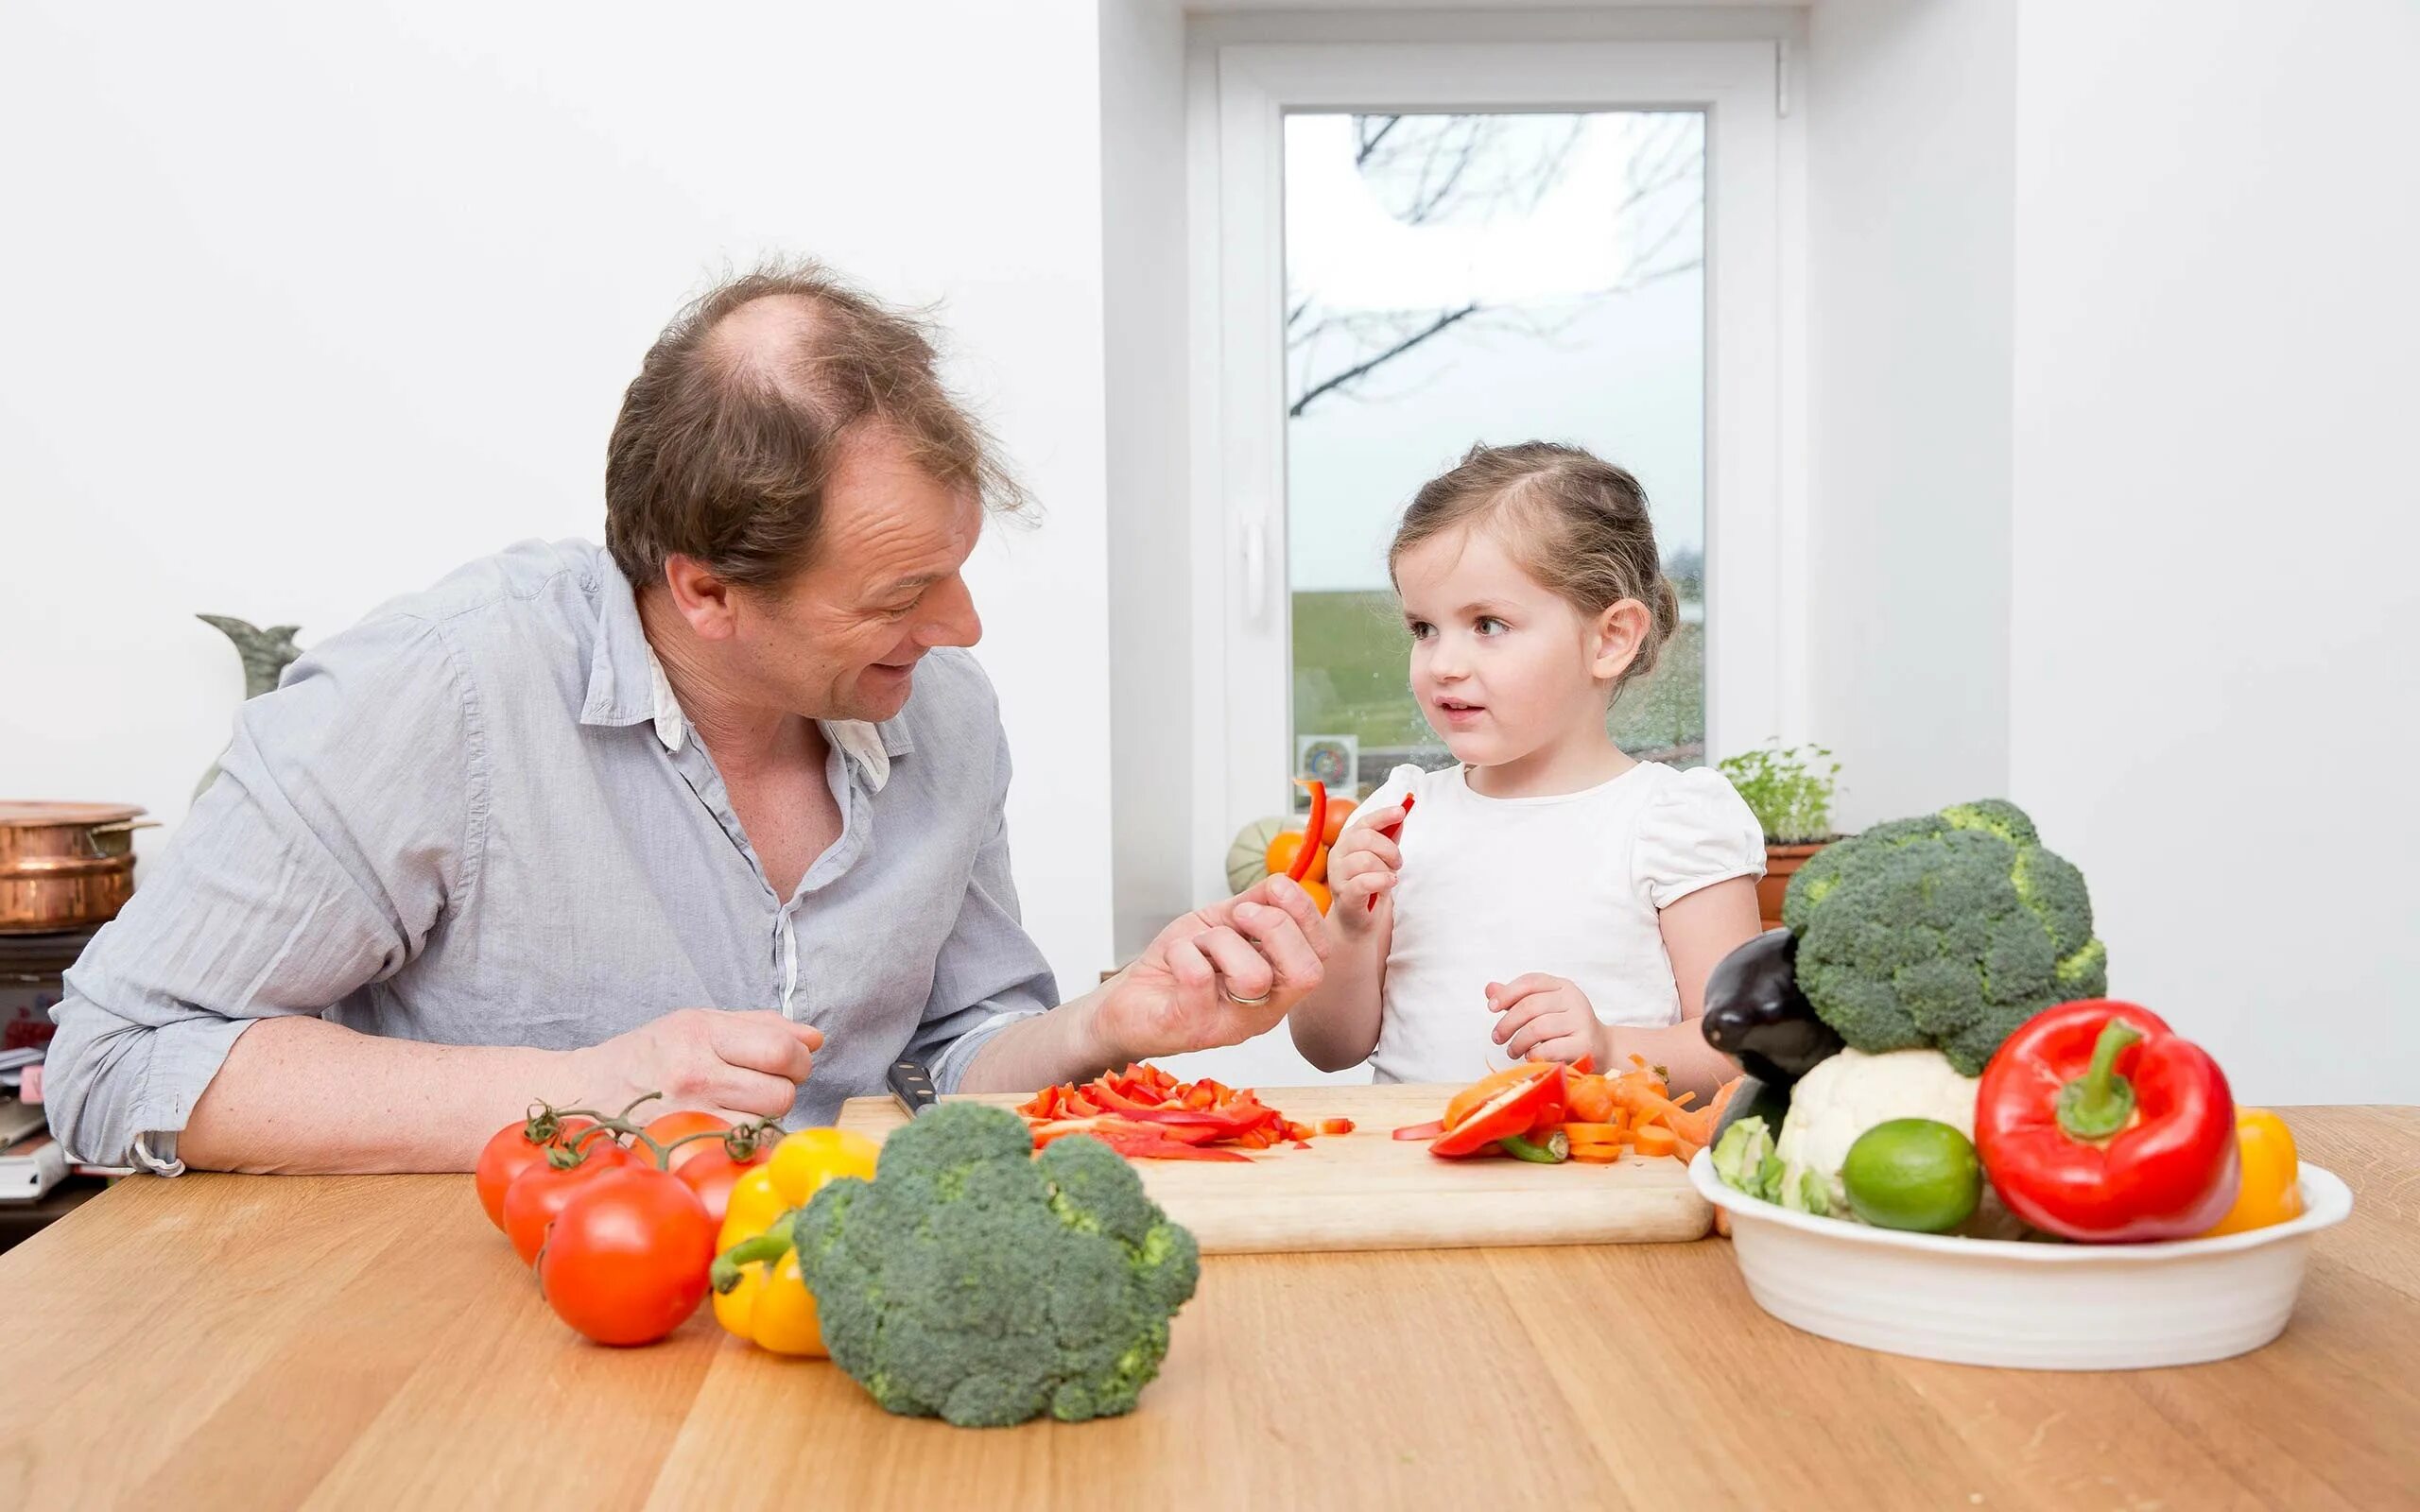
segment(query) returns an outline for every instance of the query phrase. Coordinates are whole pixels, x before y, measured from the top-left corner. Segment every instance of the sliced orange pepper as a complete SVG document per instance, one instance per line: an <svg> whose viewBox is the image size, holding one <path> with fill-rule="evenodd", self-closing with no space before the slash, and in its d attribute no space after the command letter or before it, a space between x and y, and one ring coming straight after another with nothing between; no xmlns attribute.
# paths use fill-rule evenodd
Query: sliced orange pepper
<svg viewBox="0 0 2420 1512"><path fill-rule="evenodd" d="M1447 1129L1455 1127L1474 1110L1486 1102L1498 1091L1515 1082L1546 1074L1549 1062L1526 1062L1485 1076L1455 1094L1448 1104L1443 1121Z"/></svg>

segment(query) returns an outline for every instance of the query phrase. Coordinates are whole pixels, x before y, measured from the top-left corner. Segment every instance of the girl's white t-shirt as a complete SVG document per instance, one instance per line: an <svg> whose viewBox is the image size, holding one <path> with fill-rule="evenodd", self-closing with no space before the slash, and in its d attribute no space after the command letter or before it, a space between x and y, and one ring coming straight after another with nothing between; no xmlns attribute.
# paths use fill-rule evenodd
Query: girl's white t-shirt
<svg viewBox="0 0 2420 1512"><path fill-rule="evenodd" d="M1608 1024L1652 1027L1679 1022L1680 999L1658 923L1658 910L1698 889L1736 877L1763 875L1761 827L1721 773L1643 762L1602 784L1568 795L1495 799L1471 791L1462 766L1432 772L1398 765L1357 812L1374 815L1410 792L1417 799L1399 837L1403 859L1383 989L1381 1031L1371 1060L1377 1082L1465 1082L1512 1061L1491 1037L1498 1018L1487 1005L1485 985L1537 971L1572 980Z"/></svg>

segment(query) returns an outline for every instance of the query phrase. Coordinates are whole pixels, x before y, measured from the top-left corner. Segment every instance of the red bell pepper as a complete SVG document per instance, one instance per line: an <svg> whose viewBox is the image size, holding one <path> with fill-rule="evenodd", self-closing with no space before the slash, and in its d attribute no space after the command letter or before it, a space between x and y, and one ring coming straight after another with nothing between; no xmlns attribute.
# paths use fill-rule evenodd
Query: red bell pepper
<svg viewBox="0 0 2420 1512"><path fill-rule="evenodd" d="M1430 1144L1431 1154L1450 1158L1478 1154L1504 1138L1528 1136L1535 1129L1548 1128L1562 1122L1566 1091L1565 1069L1558 1062L1540 1074L1509 1084Z"/></svg>
<svg viewBox="0 0 2420 1512"><path fill-rule="evenodd" d="M1378 833L1392 840L1398 836L1414 804L1415 796L1407 792L1402 804L1404 817L1380 829ZM1366 902L1365 911L1374 912L1378 900L1377 895L1374 892Z"/></svg>
<svg viewBox="0 0 2420 1512"><path fill-rule="evenodd" d="M2223 1217L2235 1201L2239 1180L2234 1106L2225 1077L2206 1052L2174 1035L2161 1019L2134 1004L2089 999L2050 1007L2021 1025L1997 1050L1980 1075L1975 1121L1976 1145L1986 1173L2009 1210L2036 1228L2074 1240L2108 1243L2178 1239L2203 1233Z"/></svg>
<svg viewBox="0 0 2420 1512"><path fill-rule="evenodd" d="M1441 1119L1427 1123L1397 1128L1392 1134L1392 1139L1398 1141L1433 1141L1444 1133L1444 1125Z"/></svg>
<svg viewBox="0 0 2420 1512"><path fill-rule="evenodd" d="M1322 846L1328 801L1327 792L1323 782L1315 779L1296 779L1297 783L1306 787L1310 794L1310 804L1304 843L1297 852L1287 872L1288 879L1299 884L1306 877Z"/></svg>

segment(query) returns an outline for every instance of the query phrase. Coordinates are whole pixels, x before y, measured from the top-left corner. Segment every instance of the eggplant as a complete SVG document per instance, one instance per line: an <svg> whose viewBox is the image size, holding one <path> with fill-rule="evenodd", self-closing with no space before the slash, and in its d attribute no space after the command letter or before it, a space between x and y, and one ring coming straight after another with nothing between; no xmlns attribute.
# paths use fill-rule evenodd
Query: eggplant
<svg viewBox="0 0 2420 1512"><path fill-rule="evenodd" d="M1819 1018L1796 984L1794 970L1797 938L1788 928L1768 931L1728 954L1714 969L1706 985L1703 1032L1709 1044L1737 1060L1746 1074L1773 1090L1784 1091L1816 1065L1844 1048L1841 1035Z"/></svg>
<svg viewBox="0 0 2420 1512"><path fill-rule="evenodd" d="M1743 1074L1739 1086L1725 1108L1712 1137L1712 1143L1719 1143L1722 1135L1733 1124L1753 1118L1763 1118L1771 1134L1777 1138L1786 1121L1791 1095L1790 1088L1769 1083L1752 1074Z"/></svg>

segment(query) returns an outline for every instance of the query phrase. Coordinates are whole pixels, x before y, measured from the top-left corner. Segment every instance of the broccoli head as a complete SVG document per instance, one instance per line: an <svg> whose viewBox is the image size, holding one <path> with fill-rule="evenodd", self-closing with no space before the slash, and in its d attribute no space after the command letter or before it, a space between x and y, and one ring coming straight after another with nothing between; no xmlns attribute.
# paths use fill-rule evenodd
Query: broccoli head
<svg viewBox="0 0 2420 1512"><path fill-rule="evenodd" d="M792 1221L802 1275L818 1302L824 1340L834 1361L890 1413L940 1417L958 1426L1004 1426L1042 1415L1074 1421L1129 1412L1167 1354L1170 1318L1195 1292L1200 1250L1190 1231L1167 1220L1124 1160L1089 1135L1058 1139L1036 1157L1024 1120L998 1108L951 1103L913 1120L885 1143L873 1180L833 1180Z"/></svg>
<svg viewBox="0 0 2420 1512"><path fill-rule="evenodd" d="M2030 818L2011 802L1990 799L1956 805L1932 815L1886 822L1818 852L1794 875L1785 898L1784 921L1798 936L1797 983L1817 1013L1853 1047L1870 1053L1929 1047L1941 1050L1962 1074L1976 1075L2008 1034L2044 1006L2106 993L2106 950L2093 935L2089 898L2080 870L2043 846Z"/></svg>

